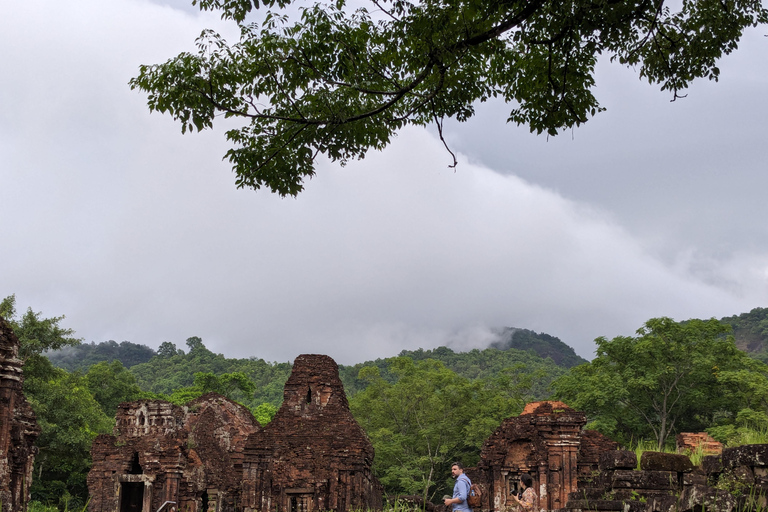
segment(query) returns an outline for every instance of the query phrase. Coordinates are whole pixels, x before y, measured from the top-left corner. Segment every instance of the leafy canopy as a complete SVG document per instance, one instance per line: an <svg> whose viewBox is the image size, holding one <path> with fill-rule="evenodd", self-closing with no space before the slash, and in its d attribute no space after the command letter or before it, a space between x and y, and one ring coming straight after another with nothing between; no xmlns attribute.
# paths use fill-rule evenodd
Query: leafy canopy
<svg viewBox="0 0 768 512"><path fill-rule="evenodd" d="M65 319L64 315L58 317L42 318L42 313L33 311L30 307L22 316L17 316L15 295L11 295L0 301L0 315L9 322L20 342L19 356L26 364L31 357L39 357L44 351L60 349L69 346L76 346L81 343L81 339L73 337L75 331L70 328L65 328L60 325L61 321Z"/></svg>
<svg viewBox="0 0 768 512"><path fill-rule="evenodd" d="M441 494L450 493L452 483L447 483L451 461L460 460L470 466L478 461L481 444L505 418L520 413L528 399L533 375L527 374L522 367L507 368L495 378L471 381L446 368L442 362L432 359L416 361L406 356L389 359L386 372L395 378L393 383L384 378L378 366L367 366L360 369L360 378L368 381L368 386L350 398L350 406L352 413L371 439L375 449L374 471L388 494L418 494L431 501Z"/></svg>
<svg viewBox="0 0 768 512"><path fill-rule="evenodd" d="M714 319L676 322L667 317L648 320L635 337L621 336L609 340L602 337L595 340L597 344L596 358L589 363L575 367L569 373L554 382L555 397L588 414L594 427L627 446L633 440L654 438L660 450L676 432L702 430L719 422L733 423L740 411L763 411L768 403L768 367L752 359L736 348L732 336L726 335L730 328Z"/></svg>
<svg viewBox="0 0 768 512"><path fill-rule="evenodd" d="M147 91L149 110L168 113L181 123L182 131L210 129L217 114L242 119L242 125L226 132L232 147L225 155L235 169L237 187L267 188L282 195L297 195L303 188L303 180L315 174L315 158L321 154L342 164L365 156L368 150L385 148L401 126L436 124L441 135L445 117L465 121L474 114L474 103L497 96L510 104L509 121L530 126L531 131L553 135L566 128L578 126L602 109L593 93L595 65L600 54L637 69L640 76L672 93L675 99L696 77L718 78L717 59L734 50L745 28L768 22L768 11L759 0L685 0L670 7L665 0L360 0L348 6L346 0L297 6L290 0L193 0L203 10L220 10L222 17L239 25L241 39L231 45L211 30L204 31L197 41L198 53L183 53L161 65L142 65L138 76L130 81L131 88ZM261 23L252 22L254 9L265 8Z"/></svg>

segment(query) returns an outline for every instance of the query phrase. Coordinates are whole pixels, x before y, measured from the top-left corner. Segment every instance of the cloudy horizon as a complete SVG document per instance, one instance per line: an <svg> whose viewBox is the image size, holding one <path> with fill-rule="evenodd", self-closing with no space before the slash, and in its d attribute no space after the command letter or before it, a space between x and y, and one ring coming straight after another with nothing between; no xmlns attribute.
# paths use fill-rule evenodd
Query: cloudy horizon
<svg viewBox="0 0 768 512"><path fill-rule="evenodd" d="M601 62L596 95L609 110L580 127L554 138L530 135L526 129L505 124L504 104L479 105L477 119L448 127L447 140L460 159L458 169L449 169L450 157L431 129L406 128L388 148L344 167L324 160L298 198L281 198L265 191L236 190L232 171L221 159L227 148L222 129L184 136L169 116L148 113L144 96L126 86L141 64L159 62L188 49L204 26L232 32L212 13L197 13L176 1L74 0L65 4L32 0L3 6L0 26L6 49L0 81L0 263L0 296L16 294L19 311L29 307L48 316L67 315L64 323L87 342L129 341L155 347L167 340L184 349L186 337L199 336L210 350L231 357L258 357L270 361L291 361L300 353L326 353L343 365L446 344L457 350L486 347L492 328L514 327L556 335L584 358L592 358L596 336L632 335L649 317L721 318L768 306L768 203L763 196L768 187L766 132L768 71L766 28L750 31L738 51L722 60L720 83L696 81L685 99L670 103L668 95L639 80L633 71Z"/></svg>

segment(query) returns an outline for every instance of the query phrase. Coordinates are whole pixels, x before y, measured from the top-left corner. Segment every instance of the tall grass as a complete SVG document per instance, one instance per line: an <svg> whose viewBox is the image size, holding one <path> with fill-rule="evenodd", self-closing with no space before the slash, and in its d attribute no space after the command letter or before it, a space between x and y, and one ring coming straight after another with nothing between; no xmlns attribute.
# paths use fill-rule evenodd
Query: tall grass
<svg viewBox="0 0 768 512"><path fill-rule="evenodd" d="M635 452L637 459L637 467L636 469L640 470L640 463L643 452L647 451L651 451L655 452L659 451L657 442L654 440L647 440L639 439L634 445L630 446L630 450ZM662 450L663 453L676 453L674 450L665 446Z"/></svg>
<svg viewBox="0 0 768 512"><path fill-rule="evenodd" d="M764 426L745 426L737 429L732 436L727 439L726 442L729 447L751 444L768 444L768 427Z"/></svg>
<svg viewBox="0 0 768 512"><path fill-rule="evenodd" d="M636 469L640 470L640 463L643 452L648 451L659 452L657 442L654 440L640 440L630 449L636 453L638 464ZM694 466L700 466L705 455L702 445L691 451L686 451L684 454L688 456ZM661 451L663 453L677 453L676 450L666 445Z"/></svg>
<svg viewBox="0 0 768 512"><path fill-rule="evenodd" d="M33 501L28 502L27 508L27 512L62 512L62 510L56 505L45 504L39 501ZM63 512L86 512L88 504L75 507L72 509L69 508L69 501L65 501L63 505Z"/></svg>
<svg viewBox="0 0 768 512"><path fill-rule="evenodd" d="M54 505L47 505L42 503L38 501L31 501L28 503L27 510L29 512L59 512L58 507Z"/></svg>

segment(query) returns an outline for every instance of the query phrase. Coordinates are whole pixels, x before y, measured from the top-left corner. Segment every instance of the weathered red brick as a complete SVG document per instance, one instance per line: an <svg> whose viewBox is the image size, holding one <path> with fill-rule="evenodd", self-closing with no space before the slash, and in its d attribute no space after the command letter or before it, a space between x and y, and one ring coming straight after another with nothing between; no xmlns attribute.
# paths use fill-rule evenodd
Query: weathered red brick
<svg viewBox="0 0 768 512"><path fill-rule="evenodd" d="M375 452L370 440L351 414L336 363L330 357L322 355L301 355L295 360L292 373L285 385L283 403L272 421L249 438L244 454L243 473L243 501L246 511L270 512L274 511L301 512L312 510L360 510L381 508L383 490L371 469Z"/></svg>
<svg viewBox="0 0 768 512"><path fill-rule="evenodd" d="M237 512L245 510L292 512L381 509L383 490L371 471L374 452L370 441L351 415L335 361L326 356L302 355L295 360L292 374L285 387L283 404L270 424L262 430L248 409L212 392L182 407L157 399L121 404L117 414L114 435L98 436L93 445L93 468L89 474L90 512L155 512L168 502L179 512Z"/></svg>
<svg viewBox="0 0 768 512"><path fill-rule="evenodd" d="M700 449L702 450L704 455L716 455L722 453L723 445L704 431L699 433L681 433L676 436L676 451L679 453L692 453Z"/></svg>
<svg viewBox="0 0 768 512"><path fill-rule="evenodd" d="M32 480L32 473L36 448L33 443L41 433L34 414L22 391L23 383L22 362L19 358L19 341L8 323L0 316L0 503L3 512L14 512L24 510L29 499L29 484Z"/></svg>
<svg viewBox="0 0 768 512"><path fill-rule="evenodd" d="M248 435L259 429L258 423L247 408L212 392L182 407L160 400L144 400L121 404L117 413L114 435L99 435L92 446L93 466L88 477L90 497L89 512L155 512L165 504L183 512L196 512L210 510L225 512L239 510L242 467L242 452Z"/></svg>
<svg viewBox="0 0 768 512"><path fill-rule="evenodd" d="M538 493L541 509L563 509L570 493L577 490L579 481L587 479L598 473L599 457L602 451L615 450L618 445L596 432L582 430L586 422L585 413L573 410L562 402L545 401L528 404L521 415L504 420L501 425L484 443L481 452L481 460L477 468L467 469L470 477L483 483L488 491L482 509L487 510L505 510L511 502L509 494L518 490L519 477L523 472L532 475L534 490Z"/></svg>

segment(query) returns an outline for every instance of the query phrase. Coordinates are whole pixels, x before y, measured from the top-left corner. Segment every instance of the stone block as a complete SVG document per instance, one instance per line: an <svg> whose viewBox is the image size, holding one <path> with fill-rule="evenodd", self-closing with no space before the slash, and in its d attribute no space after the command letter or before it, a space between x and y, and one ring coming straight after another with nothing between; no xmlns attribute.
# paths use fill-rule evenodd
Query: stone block
<svg viewBox="0 0 768 512"><path fill-rule="evenodd" d="M654 490L666 491L667 490L676 490L680 486L677 473L666 471L639 471L617 470L613 473L613 479L610 486L614 489L625 488L633 489Z"/></svg>
<svg viewBox="0 0 768 512"><path fill-rule="evenodd" d="M574 509L598 511L611 511L624 512L624 503L620 500L569 500L566 505L566 509Z"/></svg>
<svg viewBox="0 0 768 512"><path fill-rule="evenodd" d="M724 469L721 455L712 455L703 457L702 462L702 468L706 474L710 475L715 474L721 473Z"/></svg>
<svg viewBox="0 0 768 512"><path fill-rule="evenodd" d="M683 486L700 485L707 485L707 475L702 472L690 472L683 475Z"/></svg>
<svg viewBox="0 0 768 512"><path fill-rule="evenodd" d="M745 466L739 466L732 469L731 472L732 476L738 481L746 485L753 485L755 481L755 477L752 468Z"/></svg>
<svg viewBox="0 0 768 512"><path fill-rule="evenodd" d="M722 463L725 468L734 468L739 466L762 467L768 466L768 445L764 444L753 444L724 449L722 455Z"/></svg>
<svg viewBox="0 0 768 512"><path fill-rule="evenodd" d="M674 454L650 451L644 451L641 457L640 466L641 470L660 471L669 471L681 473L692 471L694 467L688 456L680 454Z"/></svg>
<svg viewBox="0 0 768 512"><path fill-rule="evenodd" d="M600 454L599 464L600 470L623 469L635 469L637 466L637 457L635 451L623 450L614 450L612 451L607 451Z"/></svg>
<svg viewBox="0 0 768 512"><path fill-rule="evenodd" d="M647 501L646 512L680 512L677 508L679 504L679 496L669 494L665 495L660 495L651 497Z"/></svg>
<svg viewBox="0 0 768 512"><path fill-rule="evenodd" d="M731 512L736 503L735 497L725 491L699 485L694 485L685 489L678 500L677 508L678 512L700 511L705 510L708 512Z"/></svg>
<svg viewBox="0 0 768 512"><path fill-rule="evenodd" d="M575 500L593 500L606 499L606 495L609 493L603 488L584 488L574 491L568 494L568 501Z"/></svg>

